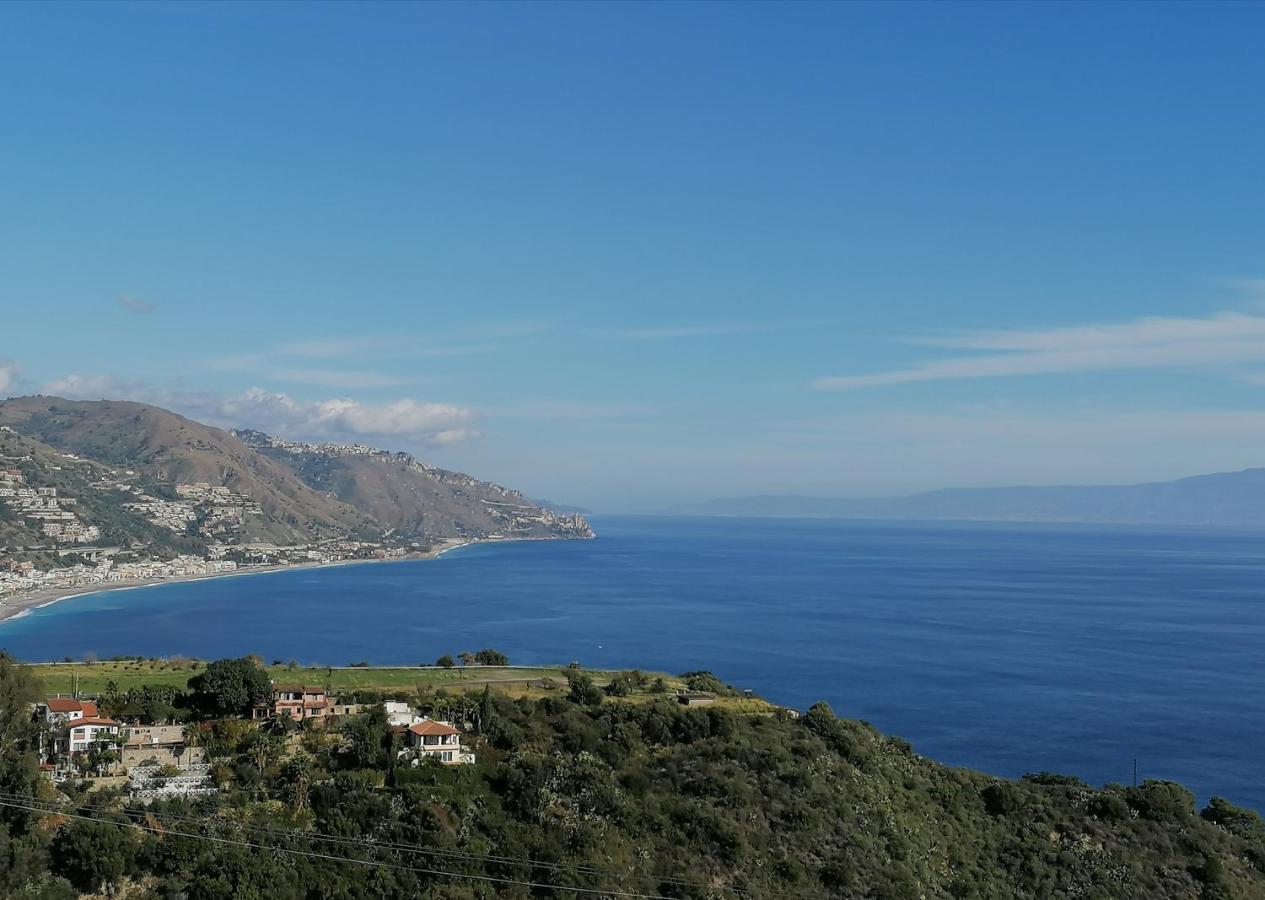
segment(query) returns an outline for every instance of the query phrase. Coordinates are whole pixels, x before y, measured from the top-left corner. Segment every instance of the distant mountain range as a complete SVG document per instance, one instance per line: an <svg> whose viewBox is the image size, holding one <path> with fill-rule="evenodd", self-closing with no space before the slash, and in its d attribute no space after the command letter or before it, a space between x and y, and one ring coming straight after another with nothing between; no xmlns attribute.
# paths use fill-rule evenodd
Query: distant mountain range
<svg viewBox="0 0 1265 900"><path fill-rule="evenodd" d="M945 489L901 497L857 499L772 495L717 499L677 510L681 514L715 516L1058 522L1204 525L1232 527L1265 527L1265 467L1234 472L1194 476L1172 481L1115 486L1019 487Z"/></svg>
<svg viewBox="0 0 1265 900"><path fill-rule="evenodd" d="M99 529L101 543L160 546L174 552L194 552L210 543L295 545L309 542L349 539L429 546L452 538L585 538L593 534L584 517L552 511L508 488L424 464L409 455L362 446L290 442L255 431L227 432L156 407L125 401L73 401L44 395L0 401L0 474L7 472L0 512L0 550L49 545L47 523L62 521Z"/></svg>

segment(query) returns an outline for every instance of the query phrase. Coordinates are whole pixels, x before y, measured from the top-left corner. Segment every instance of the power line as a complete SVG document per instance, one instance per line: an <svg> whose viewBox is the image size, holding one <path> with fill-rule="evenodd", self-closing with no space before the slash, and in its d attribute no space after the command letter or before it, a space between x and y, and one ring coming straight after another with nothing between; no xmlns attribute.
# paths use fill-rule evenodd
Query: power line
<svg viewBox="0 0 1265 900"><path fill-rule="evenodd" d="M571 872L598 877L602 876L630 878L645 881L655 881L676 886L723 890L741 897L750 897L750 892L740 888L712 884L643 872L626 872L581 864L553 863L521 857L504 856L493 854L473 854L459 851L364 838L329 835L321 832L280 829L233 822L226 823L242 830L272 837L293 839L297 838L309 841L441 857L474 862L521 866L559 872ZM147 810L133 812L105 806L80 803L65 804L77 810L151 817L155 819L198 825L208 824L210 819L167 813L158 813ZM51 805L59 801L43 800L29 795L0 793L0 798Z"/></svg>
<svg viewBox="0 0 1265 900"><path fill-rule="evenodd" d="M393 864L380 860L365 860L349 857L241 841L210 835L179 832L167 832L145 823L104 819L35 806L20 804L0 799L0 807L20 809L39 814L60 816L78 820L122 827L133 827L160 836L172 834L192 839L255 850L276 852L313 859L375 867L414 873L533 888L543 888L580 894L627 898L631 900L674 900L666 896L614 889L600 889L569 886L486 875L454 872L424 867Z"/></svg>

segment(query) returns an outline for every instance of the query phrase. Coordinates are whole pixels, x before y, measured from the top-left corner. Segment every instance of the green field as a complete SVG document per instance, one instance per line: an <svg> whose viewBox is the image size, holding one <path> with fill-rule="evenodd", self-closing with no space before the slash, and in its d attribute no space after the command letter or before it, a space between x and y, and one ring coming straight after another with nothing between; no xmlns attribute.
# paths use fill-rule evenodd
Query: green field
<svg viewBox="0 0 1265 900"><path fill-rule="evenodd" d="M293 682L325 687L333 694L354 690L411 691L430 689L481 690L488 685L515 695L537 695L566 686L566 669L562 667L345 667L337 668L276 665L264 666L270 677L277 683ZM189 678L201 671L205 664L199 661L123 660L115 661L33 664L28 667L42 681L46 694L70 693L77 688L81 694L94 695L104 692L107 683L114 682L121 691L145 685L166 685L184 688ZM611 671L587 670L597 684L605 685L616 672ZM672 691L684 684L674 676L647 673L655 677L662 677Z"/></svg>

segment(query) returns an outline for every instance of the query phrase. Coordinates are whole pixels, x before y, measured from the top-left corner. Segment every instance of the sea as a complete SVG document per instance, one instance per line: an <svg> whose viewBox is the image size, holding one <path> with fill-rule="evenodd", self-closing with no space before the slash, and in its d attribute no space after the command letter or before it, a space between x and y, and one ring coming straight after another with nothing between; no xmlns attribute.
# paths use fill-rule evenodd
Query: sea
<svg viewBox="0 0 1265 900"><path fill-rule="evenodd" d="M817 701L910 741L918 752L941 761L1010 777L1042 770L1075 775L1093 784L1159 777L1183 782L1203 800L1214 794L1265 811L1265 533L1139 527L594 516L597 541L481 544L458 549L436 559L299 570L102 593L59 602L0 625L0 646L28 661L130 654L211 658L249 654L322 665L431 663L442 654L492 647L523 664L563 663L669 671L710 670L732 684L801 711Z"/></svg>

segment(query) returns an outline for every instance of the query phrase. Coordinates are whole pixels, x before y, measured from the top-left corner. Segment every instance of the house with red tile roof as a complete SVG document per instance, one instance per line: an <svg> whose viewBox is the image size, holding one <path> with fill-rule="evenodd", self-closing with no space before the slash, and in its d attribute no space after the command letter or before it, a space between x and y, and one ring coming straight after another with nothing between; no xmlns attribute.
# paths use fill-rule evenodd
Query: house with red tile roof
<svg viewBox="0 0 1265 900"><path fill-rule="evenodd" d="M43 716L50 725L57 726L79 718L91 718L99 716L98 704L94 701L71 697L58 696L47 698L40 706Z"/></svg>
<svg viewBox="0 0 1265 900"><path fill-rule="evenodd" d="M271 703L260 704L253 711L253 719L266 719L276 717L288 717L297 721L312 719L324 720L332 711L325 689L321 687L292 684L274 684Z"/></svg>
<svg viewBox="0 0 1265 900"><path fill-rule="evenodd" d="M98 742L107 742L113 745L119 736L120 724L113 719L96 716L84 716L68 722L64 735L58 735L59 748L73 756L89 749Z"/></svg>
<svg viewBox="0 0 1265 900"><path fill-rule="evenodd" d="M463 733L451 724L440 720L423 719L407 728L404 733L404 739L407 750L415 754L415 760L425 757L431 757L445 764L468 764L476 761L473 753L465 752L462 746Z"/></svg>

